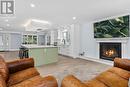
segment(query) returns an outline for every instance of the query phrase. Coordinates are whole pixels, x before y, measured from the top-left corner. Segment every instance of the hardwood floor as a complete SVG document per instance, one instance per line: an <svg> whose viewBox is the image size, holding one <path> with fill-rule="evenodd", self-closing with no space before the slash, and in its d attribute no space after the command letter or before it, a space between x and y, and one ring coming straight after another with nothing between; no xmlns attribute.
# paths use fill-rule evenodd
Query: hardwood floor
<svg viewBox="0 0 130 87"><path fill-rule="evenodd" d="M59 84L59 86L61 82L64 77L70 74L74 75L81 80L82 80L82 81L91 79L96 76L100 73L106 70L111 67L112 66L110 66L103 64L95 62L82 59L77 58L75 59L74 59L70 57L59 56L59 61L57 63L45 65L38 67L37 68L40 73L43 77L50 75L52 75L56 77Z"/></svg>
<svg viewBox="0 0 130 87"><path fill-rule="evenodd" d="M43 77L50 75L52 75L56 77L59 84L59 86L63 78L67 75L72 74L74 75L81 80L82 80L82 81L91 79L100 73L106 70L111 67L112 66L110 66L103 64L95 62L82 59L78 58L74 59L70 57L67 57L59 55L58 58L58 62L56 63L45 65L37 67L36 67L40 73ZM4 56L6 61L9 61L14 60L18 58L18 52L12 51L14 52L0 52L0 55L3 55Z"/></svg>
<svg viewBox="0 0 130 87"><path fill-rule="evenodd" d="M19 58L19 51L7 51L5 52L0 52L0 56L1 54L5 59L5 61L11 61Z"/></svg>

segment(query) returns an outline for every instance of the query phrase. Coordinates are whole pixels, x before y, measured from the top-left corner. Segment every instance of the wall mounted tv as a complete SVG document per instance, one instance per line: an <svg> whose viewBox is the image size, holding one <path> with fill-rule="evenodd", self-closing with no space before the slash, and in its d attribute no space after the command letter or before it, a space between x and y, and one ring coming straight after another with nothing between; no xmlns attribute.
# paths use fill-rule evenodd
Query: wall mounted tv
<svg viewBox="0 0 130 87"><path fill-rule="evenodd" d="M110 19L107 20L94 23L94 38L118 38L129 37L129 15L125 16L119 17L118 18Z"/></svg>

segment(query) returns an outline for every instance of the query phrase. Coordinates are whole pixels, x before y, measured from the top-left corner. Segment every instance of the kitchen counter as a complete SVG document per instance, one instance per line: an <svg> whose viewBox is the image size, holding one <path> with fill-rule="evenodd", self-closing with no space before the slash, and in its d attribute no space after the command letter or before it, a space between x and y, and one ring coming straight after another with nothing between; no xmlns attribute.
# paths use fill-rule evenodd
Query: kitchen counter
<svg viewBox="0 0 130 87"><path fill-rule="evenodd" d="M30 48L54 48L58 46L46 45L22 45L23 47Z"/></svg>
<svg viewBox="0 0 130 87"><path fill-rule="evenodd" d="M19 51L19 49L10 49L6 50L0 49L0 52L12 52Z"/></svg>
<svg viewBox="0 0 130 87"><path fill-rule="evenodd" d="M28 53L30 58L34 58L35 64L35 66L39 66L47 64L54 63L58 61L58 47L57 46L53 46L39 45L21 45L24 47L28 49Z"/></svg>

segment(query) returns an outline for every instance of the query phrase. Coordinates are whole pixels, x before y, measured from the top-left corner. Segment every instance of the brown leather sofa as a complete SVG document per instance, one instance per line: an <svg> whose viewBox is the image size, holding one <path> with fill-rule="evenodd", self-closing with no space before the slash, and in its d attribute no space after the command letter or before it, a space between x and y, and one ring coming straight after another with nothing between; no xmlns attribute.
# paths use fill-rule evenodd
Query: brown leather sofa
<svg viewBox="0 0 130 87"><path fill-rule="evenodd" d="M114 67L113 67L110 69L102 73L96 77L91 80L83 82L82 82L72 75L69 75L64 78L62 82L61 87L128 87L128 80L130 77L130 60L126 59L116 58L114 60Z"/></svg>
<svg viewBox="0 0 130 87"><path fill-rule="evenodd" d="M1 55L0 58L0 87L58 87L56 79L52 76L48 76L43 78L44 77L41 77L39 73L34 66L34 63L33 58L29 58L16 60L11 62L5 62L3 57Z"/></svg>

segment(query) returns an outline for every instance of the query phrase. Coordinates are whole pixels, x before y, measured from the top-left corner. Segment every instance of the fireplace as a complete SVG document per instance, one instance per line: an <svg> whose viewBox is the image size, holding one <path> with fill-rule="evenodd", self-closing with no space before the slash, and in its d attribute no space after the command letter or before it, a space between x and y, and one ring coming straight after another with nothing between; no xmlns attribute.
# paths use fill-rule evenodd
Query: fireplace
<svg viewBox="0 0 130 87"><path fill-rule="evenodd" d="M121 58L122 57L121 50L121 43L100 43L100 58L102 59L109 60L113 61L115 57L117 57Z"/></svg>

